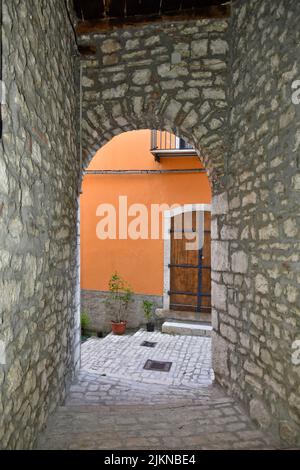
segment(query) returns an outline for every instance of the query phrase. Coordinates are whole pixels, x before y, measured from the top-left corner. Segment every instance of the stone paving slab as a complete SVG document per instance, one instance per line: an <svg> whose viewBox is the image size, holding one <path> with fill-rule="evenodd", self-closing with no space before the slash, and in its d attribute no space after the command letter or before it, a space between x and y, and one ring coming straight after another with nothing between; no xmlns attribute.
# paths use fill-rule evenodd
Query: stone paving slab
<svg viewBox="0 0 300 470"><path fill-rule="evenodd" d="M212 383L213 374L210 367L210 338L180 337L147 332L140 330L136 334L119 337L110 335L103 339L91 339L82 346L82 369L73 384L64 405L49 419L47 429L39 436L36 449L78 449L163 450L228 449L271 449L278 448L277 443L267 434L257 428L249 418L243 409L232 397L228 397L221 388ZM150 359L173 361L174 366L169 373L144 371L143 364ZM139 346L143 340L158 342L156 349Z"/></svg>
<svg viewBox="0 0 300 470"><path fill-rule="evenodd" d="M141 328L136 334L123 336L109 335L102 339L92 338L83 344L82 351L82 369L93 371L115 377L129 377L135 381L177 386L182 385L190 387L195 386L212 384L214 376L211 366L211 338L162 334L158 332L149 333ZM173 363L170 372L149 371L142 369L148 358L158 361L169 361ZM141 343L146 340L158 343L154 348L142 347Z"/></svg>
<svg viewBox="0 0 300 470"><path fill-rule="evenodd" d="M277 447L276 443L267 435L257 429L240 408L230 403L214 403L213 398L210 404L193 406L161 406L155 407L148 405L141 407L132 406L112 407L81 406L75 407L61 407L49 422L47 432L42 435L37 445L37 449L149 449L154 450L165 449L169 450L196 449L269 449Z"/></svg>
<svg viewBox="0 0 300 470"><path fill-rule="evenodd" d="M197 389L194 387L177 387L152 383L150 384L129 379L106 376L88 371L82 370L74 383L71 387L66 402L67 405L80 405L85 404L98 405L123 404L121 403L134 404L176 404L180 402L191 404L201 401L210 400L212 396L216 397L223 397L218 388L211 385L204 385Z"/></svg>

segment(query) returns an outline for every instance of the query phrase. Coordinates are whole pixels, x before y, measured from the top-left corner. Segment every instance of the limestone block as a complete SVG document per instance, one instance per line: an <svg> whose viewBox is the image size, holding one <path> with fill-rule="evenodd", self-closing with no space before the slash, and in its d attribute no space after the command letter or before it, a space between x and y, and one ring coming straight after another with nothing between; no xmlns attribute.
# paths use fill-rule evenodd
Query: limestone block
<svg viewBox="0 0 300 470"><path fill-rule="evenodd" d="M101 45L101 49L103 53L105 53L109 54L113 52L115 52L121 49L121 46L119 42L113 39L108 39L104 41L103 41Z"/></svg>
<svg viewBox="0 0 300 470"><path fill-rule="evenodd" d="M206 56L208 52L208 40L206 39L201 39L203 40L192 41L191 45L192 57L194 58Z"/></svg>
<svg viewBox="0 0 300 470"><path fill-rule="evenodd" d="M263 294L267 294L269 291L268 281L266 278L266 277L261 274L257 274L255 278L255 287L257 291Z"/></svg>
<svg viewBox="0 0 300 470"><path fill-rule="evenodd" d="M290 218L284 222L283 226L285 235L289 237L296 237L298 233L298 225L296 220L294 219Z"/></svg>
<svg viewBox="0 0 300 470"><path fill-rule="evenodd" d="M293 445L297 443L299 435L299 432L297 428L294 424L289 421L285 420L284 420L280 422L279 429L279 433L282 440L287 443L291 445Z"/></svg>
<svg viewBox="0 0 300 470"><path fill-rule="evenodd" d="M140 43L139 39L130 39L126 41L125 46L125 47L127 50L138 49L140 45Z"/></svg>
<svg viewBox="0 0 300 470"><path fill-rule="evenodd" d="M139 85L144 85L150 83L151 75L151 70L149 69L140 69L142 70L137 70L134 72L132 80L134 84Z"/></svg>
<svg viewBox="0 0 300 470"><path fill-rule="evenodd" d="M168 119L174 122L180 110L182 105L177 101L173 99L172 99L169 104L166 110L165 114Z"/></svg>
<svg viewBox="0 0 300 470"><path fill-rule="evenodd" d="M231 263L231 265L233 272L238 273L246 273L248 269L248 257L246 253L242 251L239 251L232 254Z"/></svg>
<svg viewBox="0 0 300 470"><path fill-rule="evenodd" d="M271 419L269 411L266 409L265 405L261 400L253 398L250 402L250 414L251 418L257 422L263 429L267 429L270 425L271 423Z"/></svg>
<svg viewBox="0 0 300 470"><path fill-rule="evenodd" d="M242 202L242 206L244 207L250 204L256 204L257 200L257 196L255 192L251 192L251 193L244 197L243 196Z"/></svg>
<svg viewBox="0 0 300 470"><path fill-rule="evenodd" d="M117 85L115 88L112 88L104 90L103 89L102 98L105 100L124 97L126 92L128 89L128 85L124 83L124 84Z"/></svg>
<svg viewBox="0 0 300 470"><path fill-rule="evenodd" d="M212 366L216 375L220 375L222 377L229 377L228 358L228 345L227 341L214 331L212 333L212 354L213 362Z"/></svg>
<svg viewBox="0 0 300 470"><path fill-rule="evenodd" d="M212 203L212 214L215 215L224 214L228 213L228 202L227 193L225 192L220 194L213 196Z"/></svg>
<svg viewBox="0 0 300 470"><path fill-rule="evenodd" d="M246 360L244 364L244 369L251 374L259 378L262 378L263 376L263 369L254 363L249 360Z"/></svg>
<svg viewBox="0 0 300 470"><path fill-rule="evenodd" d="M227 291L226 287L222 285L215 282L212 282L212 305L217 309L226 310L227 292Z"/></svg>
<svg viewBox="0 0 300 470"><path fill-rule="evenodd" d="M272 224L268 224L268 225L264 227L259 230L259 238L262 240L269 240L270 238L274 238L279 237L278 227Z"/></svg>
<svg viewBox="0 0 300 470"><path fill-rule="evenodd" d="M238 230L236 227L225 225L223 225L221 231L221 239L226 240L236 240L238 237Z"/></svg>
<svg viewBox="0 0 300 470"><path fill-rule="evenodd" d="M238 338L236 332L232 326L222 323L221 322L220 328L220 332L222 336L230 341L230 342L235 343L236 343Z"/></svg>
<svg viewBox="0 0 300 470"><path fill-rule="evenodd" d="M211 224L211 238L213 239L217 239L219 238L218 231L218 220L216 217L212 219Z"/></svg>
<svg viewBox="0 0 300 470"><path fill-rule="evenodd" d="M228 50L228 44L225 40L219 39L214 39L216 40L211 40L210 45L211 50L213 54L222 55L226 54Z"/></svg>
<svg viewBox="0 0 300 470"><path fill-rule="evenodd" d="M218 100L225 100L226 96L225 95L225 91L220 88L212 87L210 88L204 88L203 91L203 95L205 99Z"/></svg>
<svg viewBox="0 0 300 470"><path fill-rule="evenodd" d="M213 240L212 243L212 258L211 262L212 268L215 271L228 271L229 269L229 246L228 242Z"/></svg>
<svg viewBox="0 0 300 470"><path fill-rule="evenodd" d="M8 182L8 178L7 176L5 163L1 158L0 160L0 194L8 194L8 188L9 190Z"/></svg>

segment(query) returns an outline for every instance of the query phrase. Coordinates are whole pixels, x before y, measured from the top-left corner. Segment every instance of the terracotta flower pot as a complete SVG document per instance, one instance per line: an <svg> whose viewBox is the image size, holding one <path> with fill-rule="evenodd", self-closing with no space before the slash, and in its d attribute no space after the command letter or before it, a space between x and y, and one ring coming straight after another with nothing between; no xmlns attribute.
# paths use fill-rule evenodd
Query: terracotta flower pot
<svg viewBox="0 0 300 470"><path fill-rule="evenodd" d="M127 323L126 321L118 323L112 321L111 324L112 328L112 332L117 335L123 335L125 332Z"/></svg>

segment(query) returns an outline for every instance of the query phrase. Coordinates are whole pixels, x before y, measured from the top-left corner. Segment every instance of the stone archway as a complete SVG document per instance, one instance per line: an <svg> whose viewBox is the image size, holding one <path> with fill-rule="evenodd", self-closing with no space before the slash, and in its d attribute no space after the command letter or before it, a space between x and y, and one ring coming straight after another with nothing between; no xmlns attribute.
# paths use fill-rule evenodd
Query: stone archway
<svg viewBox="0 0 300 470"><path fill-rule="evenodd" d="M163 129L175 132L184 138L186 142L194 144L197 151L199 158L207 170L208 175L211 185L213 197L211 206L212 226L212 238L211 242L212 252L216 254L212 258L212 323L215 328L212 339L213 365L216 377L224 384L223 377L227 377L228 371L229 351L227 342L220 335L218 329L218 322L217 318L218 314L226 316L227 298L226 286L222 285L221 276L222 272L227 273L230 269L228 262L229 253L228 242L220 241L216 226L221 227L224 223L228 209L227 192L223 185L225 178L225 156L221 154L222 149L227 147L221 140L223 135L218 134L220 145L214 149L210 149L208 153L203 153L203 147L197 146L197 137L184 128L180 130L175 126L171 125L169 119L166 119ZM84 150L83 154L85 157L82 162L83 170L88 166L98 149L104 145L112 138L120 133L138 129L142 124L139 125L139 118L143 122L148 122L151 129L157 126L152 117L142 119L135 114L134 117L116 116L118 121L124 119L127 123L130 119L133 124L128 124L122 129L115 127L110 128L109 132L104 135L99 134L95 143ZM216 158L211 156L216 150ZM83 124L83 128L86 128L86 120ZM92 135L96 135L95 129Z"/></svg>
<svg viewBox="0 0 300 470"><path fill-rule="evenodd" d="M171 131L179 135L195 147L199 156L207 171L213 192L212 213L212 250L216 255L212 257L212 300L215 331L213 339L214 362L217 378L227 372L227 343L221 339L218 330L217 311L224 316L227 308L227 295L226 288L222 283L222 272L230 272L228 241L220 241L216 227L221 227L228 211L227 195L225 190L226 174L226 164L228 153L228 106L226 86L228 59L227 31L228 25L227 21L214 21L203 20L187 23L166 24L163 30L157 25L147 27L80 36L81 46L92 46L97 51L95 56L83 57L81 61L81 111L82 165L85 169L98 149L104 145L113 137L123 132L145 128Z"/></svg>
<svg viewBox="0 0 300 470"><path fill-rule="evenodd" d="M102 133L101 129L91 131L93 136L97 136L92 144L90 143L83 148L82 168L85 169L89 164L98 150L114 137L124 132L142 129L156 129L162 131L168 131L181 136L184 140L195 148L201 161L206 169L214 194L216 194L224 188L225 164L225 160L224 153L226 148L226 144L223 140L222 133L211 133L211 139L215 141L213 146L205 145L204 139L199 139L196 131L192 128L178 126L174 125L169 117L160 121L154 118L146 112L144 118L135 114L125 115L121 114L115 118L119 121L123 120L132 124L120 127L113 123L107 132ZM82 122L83 130L83 134L86 138L89 134L84 132L90 127L90 121L88 118ZM93 111L87 111L87 116L94 116L95 120L100 118L97 114L97 108L102 110L101 104L100 107L96 107ZM169 107L173 110L173 104L171 100ZM224 132L224 125L221 130Z"/></svg>
<svg viewBox="0 0 300 470"><path fill-rule="evenodd" d="M296 154L299 148L297 125L299 117L290 93L291 80L297 78L297 63L293 54L297 31L296 22L299 17L299 9L292 1L264 2L250 1L248 6L241 0L235 2L228 32L226 21L203 21L148 26L141 28L80 36L82 46L91 45L96 54L82 59L82 132L83 154L85 163L98 147L120 132L137 128L171 129L195 146L204 161L213 187L212 218L212 284L214 332L214 367L217 379L244 402L253 418L263 427L270 427L286 441L299 443L299 402L294 391L299 385L299 371L290 360L299 322L298 255L299 222L295 215L298 211L299 174ZM284 62L277 43L266 41L275 31L286 46ZM230 43L230 58L226 54ZM278 24L280 15L285 21ZM286 333L280 332L285 324Z"/></svg>
<svg viewBox="0 0 300 470"><path fill-rule="evenodd" d="M80 46L92 46L97 51L96 56L84 56L81 61L82 146L83 166L87 164L99 148L116 135L126 131L146 128L172 131L183 137L195 147L204 163L215 191L222 185L227 147L227 117L228 105L226 95L227 68L228 64L227 21L216 21L203 20L186 23L168 23L162 28L156 25L98 34L84 35L80 37Z"/></svg>
<svg viewBox="0 0 300 470"><path fill-rule="evenodd" d="M299 131L299 110L292 99L292 81L298 78L297 46L299 39L300 4L291 0L235 1L230 22L209 20L159 24L80 36L79 42L91 54L82 58L82 160L77 159L79 94L75 78L78 71L73 28L63 2L26 2L18 9L13 1L3 0L3 79L7 92L7 102L3 107L3 132L0 149L1 277L1 341L5 340L6 364L0 364L0 446L7 448L30 448L49 415L62 400L71 380L76 360L74 332L80 327L74 320L78 308L76 293L78 287L76 217L80 163L86 165L93 152L116 134L139 127L175 130L200 151L213 184L213 282L215 345L215 368L219 380L244 401L253 417L265 428L269 427L292 445L299 445L299 364L292 362L299 331Z"/></svg>

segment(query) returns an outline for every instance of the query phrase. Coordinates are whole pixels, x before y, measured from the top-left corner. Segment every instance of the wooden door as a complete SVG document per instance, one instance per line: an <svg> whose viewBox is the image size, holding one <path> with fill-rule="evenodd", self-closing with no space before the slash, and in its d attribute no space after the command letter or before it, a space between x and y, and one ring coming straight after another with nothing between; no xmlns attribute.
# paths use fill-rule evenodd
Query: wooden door
<svg viewBox="0 0 300 470"><path fill-rule="evenodd" d="M184 227L179 229L173 217L171 223L171 252L170 275L170 308L176 310L193 311L207 313L211 313L211 235L210 231L211 217L210 212L204 212L204 215L202 224L198 222L201 217L197 218L195 210L190 216L192 222L189 228ZM194 250L186 250L188 240L184 235L191 232L198 233L203 229L203 222L204 222L203 245L201 249L196 245ZM182 232L183 236L178 239L178 232Z"/></svg>

